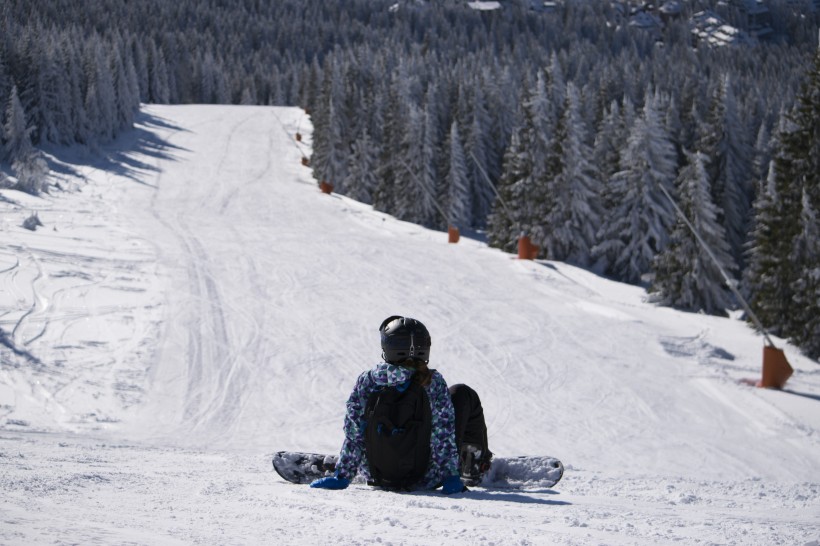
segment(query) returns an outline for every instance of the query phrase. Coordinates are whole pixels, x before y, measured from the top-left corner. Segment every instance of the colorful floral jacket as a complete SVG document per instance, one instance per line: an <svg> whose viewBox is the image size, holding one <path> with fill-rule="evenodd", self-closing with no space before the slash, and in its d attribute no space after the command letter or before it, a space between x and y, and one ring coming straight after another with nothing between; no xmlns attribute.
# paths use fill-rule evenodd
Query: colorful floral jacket
<svg viewBox="0 0 820 546"><path fill-rule="evenodd" d="M359 473L370 480L369 471L365 453L365 439L366 421L365 410L368 399L371 394L386 387L400 385L411 379L415 371L386 363L380 363L374 368L361 374L358 378L355 387L348 400L344 426L345 438L336 468L338 477L351 480ZM459 458L455 440L455 414L447 385L442 375L433 369L432 380L426 388L431 407L432 419L431 448L431 457L428 469L424 477L415 488L420 489L428 489L436 487L447 477L459 474Z"/></svg>

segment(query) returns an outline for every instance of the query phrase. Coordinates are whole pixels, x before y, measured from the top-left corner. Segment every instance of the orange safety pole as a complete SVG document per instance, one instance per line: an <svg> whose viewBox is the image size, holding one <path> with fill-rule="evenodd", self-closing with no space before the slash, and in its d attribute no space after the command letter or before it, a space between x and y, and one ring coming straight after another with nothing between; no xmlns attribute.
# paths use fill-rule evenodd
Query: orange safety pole
<svg viewBox="0 0 820 546"><path fill-rule="evenodd" d="M322 192L326 194L330 194L332 193L334 188L333 184L326 182L328 181L322 180L319 185L319 187Z"/></svg>
<svg viewBox="0 0 820 546"><path fill-rule="evenodd" d="M524 260L530 259L531 251L531 243L529 237L525 235L521 235L518 240L518 258Z"/></svg>
<svg viewBox="0 0 820 546"><path fill-rule="evenodd" d="M454 226L448 226L448 243L458 243L460 237L460 233L458 228Z"/></svg>
<svg viewBox="0 0 820 546"><path fill-rule="evenodd" d="M301 161L302 165L305 166L309 166L309 160L306 156L302 156Z"/></svg>
<svg viewBox="0 0 820 546"><path fill-rule="evenodd" d="M295 137L296 141L297 141L301 142L302 138L302 137L301 133L297 132L296 131Z"/></svg>
<svg viewBox="0 0 820 546"><path fill-rule="evenodd" d="M534 245L529 237L523 234L519 237L518 244L518 258L524 260L532 260L536 259L540 248L538 245Z"/></svg>
<svg viewBox="0 0 820 546"><path fill-rule="evenodd" d="M761 379L755 386L765 388L782 389L787 381L793 373L793 369L787 360L783 351L773 346L763 346L763 356L762 375Z"/></svg>

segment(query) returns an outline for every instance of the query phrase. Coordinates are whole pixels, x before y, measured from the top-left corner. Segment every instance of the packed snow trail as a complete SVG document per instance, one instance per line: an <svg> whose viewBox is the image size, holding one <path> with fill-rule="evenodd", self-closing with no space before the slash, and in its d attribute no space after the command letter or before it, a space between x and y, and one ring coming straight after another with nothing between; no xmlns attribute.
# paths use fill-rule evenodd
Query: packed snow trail
<svg viewBox="0 0 820 546"><path fill-rule="evenodd" d="M448 245L446 234L404 223L340 196L322 194L300 157L310 154L310 121L300 109L226 106L148 106L133 133L109 148L110 164L66 164L64 182L83 191L49 200L7 194L22 204L8 214L40 210L46 227L33 233L18 228L17 220L2 225L11 246L0 253L0 327L40 361L29 365L22 355L0 373L0 486L5 494L0 542L136 542L429 543L433 536L445 542L608 544L662 543L809 544L820 525L820 368L786 347L796 371L785 392L751 389L736 380L759 377L762 342L744 323L651 306L640 288L615 283L558 262L524 262L469 238ZM378 326L385 317L397 313L420 318L432 333L431 363L451 383L467 382L482 396L492 448L498 455L557 455L568 467L558 490L475 491L458 499L437 494L393 495L358 486L343 492L320 492L283 483L270 470L270 454L278 449L337 452L341 444L344 404L357 375L380 359Z"/></svg>

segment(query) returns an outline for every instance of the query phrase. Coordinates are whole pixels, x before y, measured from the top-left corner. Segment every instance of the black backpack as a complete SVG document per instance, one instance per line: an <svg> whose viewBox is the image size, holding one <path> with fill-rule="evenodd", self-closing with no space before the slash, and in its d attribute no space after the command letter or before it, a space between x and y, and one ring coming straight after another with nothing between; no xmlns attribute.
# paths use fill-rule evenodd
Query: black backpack
<svg viewBox="0 0 820 546"><path fill-rule="evenodd" d="M370 395L366 408L367 423L365 433L365 448L371 476L371 484L392 489L407 489L424 477L430 461L430 444L432 428L432 416L429 399L425 389L412 381L410 386L402 392L395 387L387 387Z"/></svg>

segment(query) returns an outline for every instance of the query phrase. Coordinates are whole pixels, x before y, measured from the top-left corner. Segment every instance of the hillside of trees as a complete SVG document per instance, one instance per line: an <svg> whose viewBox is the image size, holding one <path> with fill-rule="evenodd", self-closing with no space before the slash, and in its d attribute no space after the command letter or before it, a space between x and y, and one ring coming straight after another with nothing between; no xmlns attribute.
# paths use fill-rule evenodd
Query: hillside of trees
<svg viewBox="0 0 820 546"><path fill-rule="evenodd" d="M820 354L820 256L817 213L820 202L818 16L787 0L768 2L775 34L765 43L715 49L692 41L687 12L666 24L659 35L630 25L628 16L609 2L566 1L554 12L540 13L512 0L496 11L475 12L460 2L346 0L338 2L233 0L49 1L6 0L0 8L0 102L2 109L2 163L17 187L31 192L48 191L46 162L39 147L103 144L132 127L140 103L217 103L299 105L310 112L315 132L311 165L317 179L333 183L335 190L403 219L441 230L450 225L485 232L490 244L513 252L522 233L540 247L539 257L570 262L622 281L646 285L657 303L718 315L736 306L716 264L705 254L664 194L669 193L708 243L720 266L734 276L771 332L794 340L816 359Z"/></svg>

